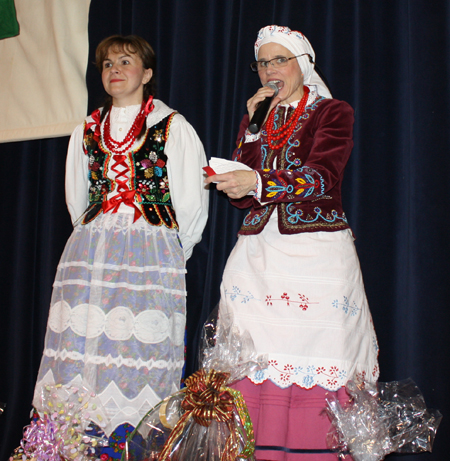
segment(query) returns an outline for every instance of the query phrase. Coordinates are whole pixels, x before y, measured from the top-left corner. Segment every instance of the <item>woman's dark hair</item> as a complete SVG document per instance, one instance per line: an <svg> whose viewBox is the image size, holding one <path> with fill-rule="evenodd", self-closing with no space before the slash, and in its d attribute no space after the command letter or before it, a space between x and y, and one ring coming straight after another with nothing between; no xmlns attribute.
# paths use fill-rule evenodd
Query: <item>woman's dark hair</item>
<svg viewBox="0 0 450 461"><path fill-rule="evenodd" d="M95 65L101 74L103 70L103 64L106 59L111 48L115 52L124 51L129 54L135 54L139 56L142 61L144 69L152 69L153 73L152 78L144 86L143 100L147 100L150 96L155 94L156 85L155 84L156 62L156 57L152 48L146 40L136 35L123 36L119 35L113 35L102 40L97 47L95 57ZM112 106L112 97L107 95L102 114L101 121Z"/></svg>

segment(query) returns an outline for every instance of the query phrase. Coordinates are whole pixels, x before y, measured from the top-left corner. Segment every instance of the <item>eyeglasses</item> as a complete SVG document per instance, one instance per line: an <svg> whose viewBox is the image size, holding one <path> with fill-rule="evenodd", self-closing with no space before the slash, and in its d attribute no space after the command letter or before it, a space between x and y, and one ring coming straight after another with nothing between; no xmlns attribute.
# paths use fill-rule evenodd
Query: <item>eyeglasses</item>
<svg viewBox="0 0 450 461"><path fill-rule="evenodd" d="M253 72L258 72L268 68L270 63L275 69L287 66L289 60L296 58L306 55L310 54L306 53L300 55L287 58L288 57L277 57L267 61L262 60L260 61L256 61L250 64L250 67ZM310 59L311 61L311 56Z"/></svg>

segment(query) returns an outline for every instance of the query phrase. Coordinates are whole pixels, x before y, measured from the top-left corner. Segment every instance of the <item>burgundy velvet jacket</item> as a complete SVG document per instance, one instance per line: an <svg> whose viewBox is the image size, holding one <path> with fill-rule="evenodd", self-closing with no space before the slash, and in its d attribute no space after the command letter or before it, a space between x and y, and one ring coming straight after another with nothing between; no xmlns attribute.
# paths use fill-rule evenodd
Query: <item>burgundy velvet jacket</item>
<svg viewBox="0 0 450 461"><path fill-rule="evenodd" d="M345 168L353 146L352 134L354 118L352 109L346 102L318 97L306 107L290 139L283 148L272 150L268 145L265 125L263 125L260 138L255 141L245 143L245 133L249 123L248 115L243 116L237 142L238 147L233 154L233 159L246 164L259 173L261 180L261 201L251 196L247 196L237 200L231 200L232 204L239 208L251 207L238 234L248 235L260 233L265 226L276 206L278 211L278 226L281 234L292 234L304 232L335 231L349 228L341 202L341 185ZM277 126L284 122L285 107L280 107L274 121Z"/></svg>

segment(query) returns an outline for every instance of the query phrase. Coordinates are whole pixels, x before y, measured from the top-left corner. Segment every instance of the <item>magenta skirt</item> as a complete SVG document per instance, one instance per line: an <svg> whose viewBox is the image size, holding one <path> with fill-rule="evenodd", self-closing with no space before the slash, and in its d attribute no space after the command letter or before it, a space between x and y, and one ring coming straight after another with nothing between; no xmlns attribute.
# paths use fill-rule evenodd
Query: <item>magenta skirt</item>
<svg viewBox="0 0 450 461"><path fill-rule="evenodd" d="M349 401L344 387L335 392L328 391L318 386L307 390L294 385L284 389L280 388L268 380L258 385L251 382L247 377L231 386L241 392L247 405L253 424L256 442L255 459L260 460L287 461L337 461L338 455L327 447L327 434L331 426L330 420L324 411L326 407L326 399L336 395L342 405ZM350 461L351 457L347 455L344 459Z"/></svg>

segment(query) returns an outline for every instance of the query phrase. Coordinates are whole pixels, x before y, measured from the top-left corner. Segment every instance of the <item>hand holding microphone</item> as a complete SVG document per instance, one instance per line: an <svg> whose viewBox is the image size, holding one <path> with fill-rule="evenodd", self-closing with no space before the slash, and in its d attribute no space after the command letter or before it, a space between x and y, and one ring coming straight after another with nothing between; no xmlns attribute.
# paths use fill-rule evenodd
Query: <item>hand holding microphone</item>
<svg viewBox="0 0 450 461"><path fill-rule="evenodd" d="M252 117L248 128L250 132L254 134L258 132L264 122L268 113L272 102L274 98L278 95L279 89L275 81L268 81L264 86L268 87L274 90L273 96L269 96L259 103Z"/></svg>

